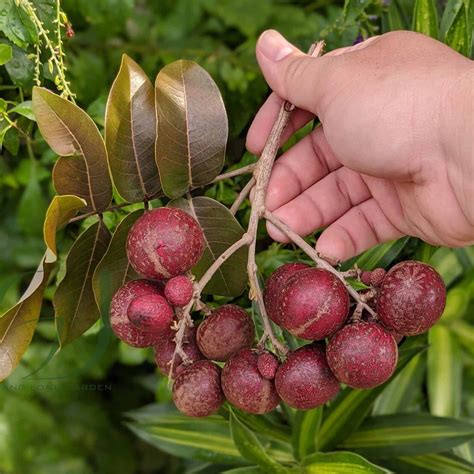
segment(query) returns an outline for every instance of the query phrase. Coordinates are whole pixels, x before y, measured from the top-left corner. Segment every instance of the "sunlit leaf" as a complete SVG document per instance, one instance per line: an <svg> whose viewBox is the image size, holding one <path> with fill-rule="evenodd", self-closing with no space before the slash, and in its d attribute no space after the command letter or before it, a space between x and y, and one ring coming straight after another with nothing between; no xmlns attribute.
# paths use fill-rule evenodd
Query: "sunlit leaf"
<svg viewBox="0 0 474 474"><path fill-rule="evenodd" d="M221 95L211 76L197 64L191 61L179 60L164 67L158 75L155 82L157 123L157 136L155 154L164 193L171 198L177 198L193 187L205 185L217 176L223 167L228 130L227 117Z"/></svg>
<svg viewBox="0 0 474 474"><path fill-rule="evenodd" d="M272 459L263 447L258 439L252 431L250 430L231 412L230 419L230 429L234 443L241 455L250 462L257 464L267 472L277 474L290 472L286 468Z"/></svg>
<svg viewBox="0 0 474 474"><path fill-rule="evenodd" d="M441 21L441 39L452 48L469 58L471 52L473 28L469 16L469 0L449 0L445 7Z"/></svg>
<svg viewBox="0 0 474 474"><path fill-rule="evenodd" d="M316 440L317 448L324 451L335 447L339 444L358 428L370 411L374 402L378 396L390 382L391 381L369 390L358 390L346 388L337 395L334 401L325 411L323 421ZM426 349L426 345L422 345L417 338L409 338L399 349L399 358L395 376L400 372L413 357Z"/></svg>
<svg viewBox="0 0 474 474"><path fill-rule="evenodd" d="M414 8L412 30L419 32L437 39L438 37L438 18L436 0L416 0Z"/></svg>
<svg viewBox="0 0 474 474"><path fill-rule="evenodd" d="M197 219L205 235L206 247L202 258L192 270L196 277L200 278L214 261L229 247L243 236L244 231L238 222L225 206L210 198L204 197L197 197L190 199L181 199L170 202L170 206L181 208ZM204 293L225 296L239 296L245 289L247 282L246 270L247 258L247 248L244 247L231 256L219 269L204 289Z"/></svg>
<svg viewBox="0 0 474 474"><path fill-rule="evenodd" d="M138 276L129 263L126 253L126 244L128 233L133 225L139 217L143 214L143 210L137 210L127 215L118 225L111 239L106 252L97 266L94 272L92 284L97 305L101 308L104 301L109 302L116 291L127 281L131 279L138 278Z"/></svg>
<svg viewBox="0 0 474 474"><path fill-rule="evenodd" d="M56 315L56 323L61 348L81 335L99 319L100 315L94 296L92 285L92 276L98 263L105 253L110 240L110 234L102 221L98 221L81 234L70 249L66 262L66 275L59 285L54 295L53 302Z"/></svg>
<svg viewBox="0 0 474 474"><path fill-rule="evenodd" d="M386 268L395 260L409 240L409 237L405 237L394 241L392 241L380 244L365 252L352 263L356 263L359 268L366 270L372 270L377 267L381 267Z"/></svg>
<svg viewBox="0 0 474 474"><path fill-rule="evenodd" d="M180 413L173 407L161 404L147 406L128 414L133 421L127 425L137 436L161 450L176 456L210 462L237 465L247 464L246 460L241 456L232 439L229 428L229 421L220 416L215 415L204 418L191 418ZM277 462L286 463L293 461L292 457L286 452L278 449L273 446L266 446L268 455Z"/></svg>
<svg viewBox="0 0 474 474"><path fill-rule="evenodd" d="M428 396L430 411L433 415L442 416L449 416L456 417L460 415L461 403L462 381L462 371L463 365L459 345L456 337L444 326L439 324L429 331L429 347L427 353L428 368L427 375L427 380Z"/></svg>
<svg viewBox="0 0 474 474"><path fill-rule="evenodd" d="M388 474L390 471L376 465L363 458L363 457L354 453L340 451L332 453L315 453L305 458L303 462L305 468L305 472L309 474Z"/></svg>
<svg viewBox="0 0 474 474"><path fill-rule="evenodd" d="M474 438L474 424L452 418L438 417L423 413L411 413L409 414L397 414L380 416L368 418L360 428L349 436L340 446L346 449L357 452L368 457L386 458L387 457L426 454L446 451L467 441Z"/></svg>
<svg viewBox="0 0 474 474"><path fill-rule="evenodd" d="M316 450L316 446L315 442L317 438L317 434L321 424L323 412L323 406L309 410L301 410L296 412L292 427L292 431L293 437L292 442L295 458L299 460L312 453Z"/></svg>
<svg viewBox="0 0 474 474"><path fill-rule="evenodd" d="M123 199L132 203L142 201L158 193L161 189L157 166L155 160L155 151L156 123L153 85L144 72L129 56L123 55L120 69L111 88L106 108L105 131L105 139L108 155L109 164L115 186Z"/></svg>
<svg viewBox="0 0 474 474"><path fill-rule="evenodd" d="M436 454L429 454L417 456L402 456L398 458L393 458L384 460L384 464L395 472L407 474L411 473L422 474L439 473L448 474L461 474L465 473L470 474L474 473L474 464L467 461L450 453L438 453Z"/></svg>
<svg viewBox="0 0 474 474"><path fill-rule="evenodd" d="M47 211L43 229L44 240L47 247L45 258L46 263L52 263L57 260L56 239L57 230L63 227L77 212L77 211L85 206L87 202L75 196L62 195L64 196L55 196L49 206Z"/></svg>
<svg viewBox="0 0 474 474"><path fill-rule="evenodd" d="M426 366L426 358L424 354L417 354L389 384L378 397L374 405L373 414L375 415L390 414L398 412L406 412L413 400L421 394L424 378Z"/></svg>
<svg viewBox="0 0 474 474"><path fill-rule="evenodd" d="M5 35L9 39L20 48L26 49L27 45L38 41L38 33L34 25L25 10L14 0L3 0L0 6L0 29Z"/></svg>
<svg viewBox="0 0 474 474"><path fill-rule="evenodd" d="M10 45L4 44L0 44L0 65L4 65L9 62L12 58L13 54L12 48Z"/></svg>
<svg viewBox="0 0 474 474"><path fill-rule="evenodd" d="M9 110L9 113L15 113L23 116L29 119L30 120L34 121L36 120L32 110L32 101L27 100L15 106Z"/></svg>
<svg viewBox="0 0 474 474"><path fill-rule="evenodd" d="M67 194L79 196L87 201L89 210L103 211L109 206L112 196L112 187L107 162L107 157L104 142L96 126L90 117L80 108L68 101L43 88L35 87L33 91L33 108L41 133L50 146L60 157L56 163L53 172L53 180L55 187L59 194Z"/></svg>

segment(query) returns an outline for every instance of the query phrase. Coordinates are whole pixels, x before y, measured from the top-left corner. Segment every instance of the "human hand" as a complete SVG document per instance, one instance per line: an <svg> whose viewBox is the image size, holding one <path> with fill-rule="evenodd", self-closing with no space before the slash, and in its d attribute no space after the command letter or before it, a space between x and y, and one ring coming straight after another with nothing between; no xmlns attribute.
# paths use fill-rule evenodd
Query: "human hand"
<svg viewBox="0 0 474 474"><path fill-rule="evenodd" d="M322 124L281 156L275 163L267 194L267 207L299 234L306 235L321 227L326 227L315 246L318 252L331 259L345 260L376 244L405 235L415 236L435 245L460 246L474 243L474 172L473 139L474 122L473 63L441 43L423 35L407 32L395 32L372 38L353 47L333 51L320 58L310 58L286 41L279 33L271 30L262 34L257 44L257 59L267 82L274 91L258 113L248 133L247 148L258 156L262 150L283 99L288 100L297 107L283 136L284 141L317 115ZM286 242L286 237L269 223L268 232L276 240Z"/></svg>

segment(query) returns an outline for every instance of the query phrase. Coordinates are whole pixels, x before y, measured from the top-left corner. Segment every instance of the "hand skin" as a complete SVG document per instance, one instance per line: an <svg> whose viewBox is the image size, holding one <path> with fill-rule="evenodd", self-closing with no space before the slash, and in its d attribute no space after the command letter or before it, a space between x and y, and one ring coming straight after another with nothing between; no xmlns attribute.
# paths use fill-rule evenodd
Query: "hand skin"
<svg viewBox="0 0 474 474"><path fill-rule="evenodd" d="M355 46L333 51L319 58L311 58L289 43L277 31L269 30L262 34L257 44L257 59L266 80L274 92L259 111L248 133L246 146L250 152L260 155L283 99L287 99L297 107L283 137L283 142L317 115L322 124L281 156L275 163L267 194L267 207L302 236L326 226L315 247L320 254L330 259L343 261L379 243L407 235L416 236L434 245L463 246L474 243L474 63L438 41L417 33L399 31L372 38ZM268 223L268 231L274 240L286 242L286 236Z"/></svg>

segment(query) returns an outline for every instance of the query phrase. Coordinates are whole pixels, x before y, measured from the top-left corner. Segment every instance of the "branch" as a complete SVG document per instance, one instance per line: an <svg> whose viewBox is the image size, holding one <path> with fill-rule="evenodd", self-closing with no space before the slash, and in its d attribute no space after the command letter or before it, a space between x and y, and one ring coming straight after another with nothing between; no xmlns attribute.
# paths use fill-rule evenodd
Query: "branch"
<svg viewBox="0 0 474 474"><path fill-rule="evenodd" d="M223 180L242 175L251 173L255 168L257 164L252 164L227 172L217 176L214 180L207 184L212 184ZM97 211L93 211L86 213L82 214L73 218L68 221L68 224L74 222L80 221L92 216L99 214ZM105 210L100 213L110 212L135 204L127 202L111 206ZM154 199L165 197L165 195L161 193L156 194L147 198L147 202ZM198 186L191 189L191 191L200 188L204 186Z"/></svg>
<svg viewBox="0 0 474 474"><path fill-rule="evenodd" d="M278 340L273 334L272 327L267 314L258 277L258 270L255 259L258 224L265 211L265 202L268 185L273 166L281 141L281 137L289 121L291 114L295 107L287 101L284 101L280 109L279 113L270 133L257 165L253 173L256 181L254 197L249 221L248 232L252 237L252 241L249 247L247 269L250 287L250 298L257 301L264 327L264 333L259 343L259 347L263 347L267 338L270 340L275 347L282 355L286 354L287 350ZM312 45L308 54L316 57L321 54L325 43L321 41Z"/></svg>
<svg viewBox="0 0 474 474"><path fill-rule="evenodd" d="M230 209L231 214L234 215L236 214L241 205L250 193L256 182L254 177L252 175L252 177L249 181L244 187L239 194L239 195L232 205Z"/></svg>
<svg viewBox="0 0 474 474"><path fill-rule="evenodd" d="M274 214L265 210L264 217L276 227L288 236L287 237L299 247L315 262L317 266L326 269L332 273L344 283L349 293L357 303L358 307L365 309L370 314L375 317L376 315L375 311L366 303L362 299L358 292L351 287L351 286L346 280L343 274L337 270L319 255L316 250L303 239L303 238L293 231L282 221Z"/></svg>

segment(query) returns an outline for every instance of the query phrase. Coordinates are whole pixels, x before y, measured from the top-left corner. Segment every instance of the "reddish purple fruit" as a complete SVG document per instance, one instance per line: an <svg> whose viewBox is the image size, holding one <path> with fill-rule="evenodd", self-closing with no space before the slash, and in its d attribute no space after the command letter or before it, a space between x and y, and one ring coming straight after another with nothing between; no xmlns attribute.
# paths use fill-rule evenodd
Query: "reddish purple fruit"
<svg viewBox="0 0 474 474"><path fill-rule="evenodd" d="M349 310L349 295L343 283L333 274L326 270L318 268L310 268L300 271L293 275L282 287L279 302L279 309L281 321L281 326L297 337L310 340L321 340L337 331L346 321Z"/></svg>
<svg viewBox="0 0 474 474"><path fill-rule="evenodd" d="M281 324L280 314L278 309L278 305L281 288L292 275L303 269L309 268L308 264L297 262L293 262L284 264L277 268L270 276L267 280L264 292L264 302L269 317L277 324Z"/></svg>
<svg viewBox="0 0 474 474"><path fill-rule="evenodd" d="M167 376L169 375L171 361L176 347L176 345L172 338L168 337L163 337L157 341L154 347L154 355L156 364L162 373ZM194 362L203 358L203 357L196 343L196 328L187 328L182 347L191 362ZM176 355L173 367L172 378L175 378L180 371L180 368L183 362L180 356Z"/></svg>
<svg viewBox="0 0 474 474"><path fill-rule="evenodd" d="M200 350L206 358L217 361L226 361L232 355L242 348L251 347L254 341L255 335L253 322L245 310L235 305L225 305L213 311L199 326L197 333L197 343Z"/></svg>
<svg viewBox="0 0 474 474"><path fill-rule="evenodd" d="M380 288L377 304L377 312L380 320L387 329L403 335L413 335L420 334L426 331L438 321L444 310L446 299L446 288L440 275L430 266L420 262L412 261L406 261L395 265L386 275Z"/></svg>
<svg viewBox="0 0 474 474"><path fill-rule="evenodd" d="M148 278L160 280L167 279L184 273L191 269L200 259L204 250L204 238L203 233L197 221L191 216L182 210L174 208L159 208L147 212L136 221L129 233L127 243L127 254L132 267L140 274Z"/></svg>
<svg viewBox="0 0 474 474"><path fill-rule="evenodd" d="M185 368L177 377L173 385L173 400L177 408L186 415L193 417L202 417L211 415L217 411L222 405L225 399L221 389L220 377L221 369L211 362L206 360L200 360Z"/></svg>
<svg viewBox="0 0 474 474"><path fill-rule="evenodd" d="M119 289L112 298L110 309L110 322L112 329L118 338L130 345L136 347L146 347L154 345L160 337L160 335L152 332L144 332L133 325L128 318L127 313L130 304L135 298L152 295L163 295L163 291L160 284L144 280L135 280L128 282Z"/></svg>
<svg viewBox="0 0 474 474"><path fill-rule="evenodd" d="M172 278L166 283L164 292L167 299L173 306L178 307L183 307L187 305L191 300L193 293L193 283L188 277L183 275L180 275Z"/></svg>
<svg viewBox="0 0 474 474"><path fill-rule="evenodd" d="M279 362L277 358L273 353L265 352L258 355L257 364L258 370L261 375L266 379L273 380L275 377L276 372L279 366Z"/></svg>
<svg viewBox="0 0 474 474"><path fill-rule="evenodd" d="M221 380L222 384L222 388L227 399L232 405L246 412L257 414L263 414L271 411L277 407L280 401L273 382L263 377L260 373L257 365L258 355L249 349L242 349L228 360L223 368Z"/></svg>
<svg viewBox="0 0 474 474"><path fill-rule="evenodd" d="M326 358L324 346L319 344L311 344L300 348L290 354L286 360L279 368L276 374L275 381L277 391L282 400L290 406L297 409L304 410L311 409L325 403L334 397L339 391L339 382L334 376L329 367Z"/></svg>
<svg viewBox="0 0 474 474"><path fill-rule="evenodd" d="M346 326L335 334L330 340L327 347L327 360L332 371L339 381L353 388L366 389L378 386L390 378L396 367L398 356L398 350L397 345L392 335L379 325L375 323L359 322Z"/></svg>
<svg viewBox="0 0 474 474"><path fill-rule="evenodd" d="M127 314L128 318L133 325L141 331L152 332L163 335L167 332L172 322L174 315L173 309L169 304L165 297L159 294L146 294L134 298L130 303L127 310Z"/></svg>

